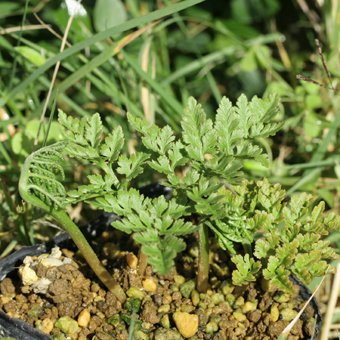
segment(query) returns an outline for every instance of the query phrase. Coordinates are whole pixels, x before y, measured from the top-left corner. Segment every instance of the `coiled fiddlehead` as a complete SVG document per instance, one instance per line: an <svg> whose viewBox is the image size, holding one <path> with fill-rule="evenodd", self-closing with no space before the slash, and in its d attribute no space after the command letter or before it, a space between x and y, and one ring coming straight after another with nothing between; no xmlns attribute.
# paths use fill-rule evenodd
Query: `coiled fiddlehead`
<svg viewBox="0 0 340 340"><path fill-rule="evenodd" d="M64 185L59 181L64 179L63 160L62 150L65 149L66 143L64 142L59 142L54 144L44 147L34 152L28 156L23 165L19 182L19 190L22 197L28 202L45 210L49 211L54 208L59 209L63 208L66 195Z"/></svg>
<svg viewBox="0 0 340 340"><path fill-rule="evenodd" d="M124 302L126 298L124 291L105 268L99 260L97 256L76 224L71 219L65 210L66 192L63 184L59 182L59 178L64 179L63 161L64 161L62 152L68 143L66 142L60 142L44 147L34 152L27 157L22 168L19 184L19 191L22 198L27 202L48 212L69 234L81 252L91 268L96 273L98 277L117 298L119 301Z"/></svg>

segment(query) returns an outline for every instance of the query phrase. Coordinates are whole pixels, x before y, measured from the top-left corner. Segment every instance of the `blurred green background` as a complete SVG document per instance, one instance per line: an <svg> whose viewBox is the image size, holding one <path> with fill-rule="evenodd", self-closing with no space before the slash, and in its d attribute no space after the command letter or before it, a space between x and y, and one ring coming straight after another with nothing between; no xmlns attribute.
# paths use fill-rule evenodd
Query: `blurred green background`
<svg viewBox="0 0 340 340"><path fill-rule="evenodd" d="M159 124L169 124L177 131L184 106L189 96L193 96L202 103L209 115L213 115L222 96L228 96L233 102L243 92L249 97L276 94L281 98L284 128L274 139L258 141L268 150L271 159L266 167L254 162L246 163L247 176L251 178L266 177L285 186L290 194L300 190L309 191L326 201L329 210L340 211L339 189L340 167L339 134L340 116L338 91L339 73L340 1L323 1L233 0L229 1L115 0L82 1L87 15L75 17L71 24L65 1L32 0L0 1L0 255L5 256L19 244L30 244L50 236L55 230L49 220L38 211L25 209L18 194L17 184L21 166L26 156L37 147L60 138L59 127L55 120L53 106L79 117L101 112L107 129L120 124L129 135L126 119L127 110ZM41 116L55 65L60 60L61 65L57 74L46 115ZM67 179L71 184L74 179L81 180L86 172L80 165L78 173L69 173ZM64 53L59 52L68 22L70 24ZM131 133L127 151L137 143ZM324 59L323 63L315 39L319 39ZM339 246L339 234L335 234L332 241ZM77 218L82 207L76 207L73 215ZM302 76L314 82L297 79ZM81 218L86 221L86 210ZM323 64L327 65L329 76Z"/></svg>

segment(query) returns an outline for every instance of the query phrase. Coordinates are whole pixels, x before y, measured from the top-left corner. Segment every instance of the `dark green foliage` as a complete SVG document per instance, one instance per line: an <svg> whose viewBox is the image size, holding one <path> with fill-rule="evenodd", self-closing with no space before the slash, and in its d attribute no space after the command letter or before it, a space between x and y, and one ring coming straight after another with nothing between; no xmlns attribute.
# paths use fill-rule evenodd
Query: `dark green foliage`
<svg viewBox="0 0 340 340"><path fill-rule="evenodd" d="M241 255L237 255L232 257L232 261L236 266L236 270L233 271L232 276L232 280L235 285L244 285L244 284L252 281L256 281L256 276L255 276L260 269L262 264L258 261L253 260L255 259L249 257L249 254L246 254L243 258Z"/></svg>
<svg viewBox="0 0 340 340"><path fill-rule="evenodd" d="M56 204L86 201L95 208L117 214L121 218L112 223L113 227L131 235L141 248L156 272L164 275L173 267L175 258L186 246L184 236L193 233L202 226L209 227L221 248L229 252L235 267L232 276L234 285L243 285L256 280L260 274L280 289L289 291L292 287L289 277L292 273L308 284L313 277L322 275L330 270L329 262L335 257L334 251L321 238L340 225L339 217L324 214L324 202L315 205L312 196L306 194L294 195L289 202L285 201L285 191L277 184L273 185L266 180L255 182L243 181L239 186L244 160L253 160L266 163L267 156L257 139L272 136L282 125L274 121L278 108L278 102L275 97L264 100L255 97L249 103L245 96L241 96L234 107L228 99L223 98L214 121L207 118L202 107L191 97L182 118L182 134L177 136L168 125L162 128L129 114L128 118L131 126L140 133L144 149L128 156L121 153L124 146L124 136L121 128L117 127L110 133L104 133L100 116L96 114L89 118L78 119L66 116L63 112L59 111L59 122L64 128L67 141L44 148L31 155L28 162L30 171L29 183L33 194L44 198L45 204ZM94 173L88 176L88 183L68 193L66 201L64 187L56 180L56 175L63 172L60 164L62 150L66 156L76 158L94 167ZM142 173L147 165L172 189L172 198L167 201L164 197L146 198L135 189L131 188L132 180Z"/></svg>
<svg viewBox="0 0 340 340"><path fill-rule="evenodd" d="M110 212L114 212L123 218L121 220L113 222L112 225L116 228L127 233L133 233L134 238L142 247L142 251L148 256L148 260L156 272L163 274L167 273L174 264L174 259L178 252L185 250L185 243L180 237L194 232L196 228L192 223L184 221L182 217L188 214L186 207L179 205L173 199L166 201L164 197L160 197L153 199L146 198L134 189L120 191L116 194L109 195L98 199L93 203L95 207Z"/></svg>
<svg viewBox="0 0 340 340"><path fill-rule="evenodd" d="M226 192L226 196L230 206L238 207L231 209L233 223L237 221L235 229L251 229L249 242L255 249L253 258L261 260L264 278L270 281L276 286L283 290L290 290L292 286L288 276L294 274L305 283L309 283L313 277L320 276L332 270L329 261L337 257L334 250L329 246L329 242L320 239L340 226L340 217L333 214L324 214L324 201L316 205L313 196L302 193L294 195L290 201L284 201L285 193L278 185L273 186L266 180L255 183L245 181L241 186L233 186L234 192ZM244 275L238 268L239 276Z"/></svg>
<svg viewBox="0 0 340 340"><path fill-rule="evenodd" d="M101 173L88 176L89 184L80 186L77 190L69 192L69 202L88 201L96 208L115 213L120 216L121 220L114 222L112 226L127 233L132 233L134 238L141 246L149 261L157 272L167 273L173 265L177 253L185 249L185 242L181 237L191 233L203 223L215 231L220 244L234 254L233 242L250 242L251 236L249 230L243 229L238 230L227 224L225 198L218 190L228 182L238 181L243 160L254 159L265 162L266 156L263 150L256 142L256 137L266 137L275 133L281 124L271 122L278 110L278 103L276 98L265 100L255 98L250 102L242 95L234 108L228 99L223 98L217 114L215 122L207 118L203 108L191 97L184 113L182 123L182 135L176 139L175 134L168 125L162 128L129 114L130 125L141 134L146 152L138 152L129 156L120 154L124 141L121 129L117 128L104 138L100 117L97 113L90 118L78 119L66 116L63 112L59 112L59 122L65 129L69 142L66 152L69 156L78 158L94 164ZM129 189L131 180L143 172L145 163L166 178L169 186L173 188L173 198L168 202L163 198L151 199L145 198L133 189ZM196 214L199 218L193 223L184 221L182 217Z"/></svg>
<svg viewBox="0 0 340 340"><path fill-rule="evenodd" d="M204 110L194 99L190 98L182 119L182 137L175 142L174 132L167 126L162 129L130 114L128 116L130 124L142 135L142 142L149 151L154 153L153 159L148 163L152 168L161 173L166 175L169 183L173 187L184 189L193 186L200 178L208 187L214 176L219 178L219 184L223 180L234 182L240 175L239 171L243 166L242 161L254 159L265 163L267 159L265 152L257 143L257 138L272 136L283 124L273 121L274 116L278 113L278 102L275 97L265 100L255 97L249 102L243 94L238 100L236 106L232 106L231 102L226 98L222 99L214 122L206 117ZM181 166L190 168L183 178L174 175L175 170Z"/></svg>

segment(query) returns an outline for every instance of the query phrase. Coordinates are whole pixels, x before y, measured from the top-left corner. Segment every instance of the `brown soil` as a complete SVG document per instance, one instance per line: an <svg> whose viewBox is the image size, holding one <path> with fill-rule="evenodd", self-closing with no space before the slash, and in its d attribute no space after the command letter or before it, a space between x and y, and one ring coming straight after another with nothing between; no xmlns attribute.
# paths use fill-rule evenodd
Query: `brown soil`
<svg viewBox="0 0 340 340"><path fill-rule="evenodd" d="M85 276L86 270L82 260L76 262L76 257L68 250L63 250L63 254L73 257L71 263L47 268L39 264L36 270L37 275L48 279L52 282L45 293L35 293L27 286L21 286L19 280L14 277L4 279L0 285L0 308L10 316L24 320L58 340L69 338L76 339L99 339L103 340L116 339L128 340L129 324L134 318L134 339L143 339L169 340L184 339L174 321L173 316L176 311L185 312L191 315L197 315L199 320L197 331L190 339L210 339L215 340L232 339L276 339L304 304L298 296L298 287L293 298L289 300L286 295L276 292L264 292L253 283L246 287L235 287L228 283L228 273L218 268L218 256L215 256L216 265L210 280L211 287L206 294L199 294L194 288L194 282L184 276L192 274L195 260L194 255L189 255L190 251L184 256L181 267L183 275L179 275L175 270L168 276L157 276L149 266L143 278L139 277L136 270L127 266L120 270L115 270L113 274L130 296L123 306L112 293L106 291L98 283ZM307 338L312 335L313 323L313 310L309 306L304 314L305 321L299 320L291 332L289 340ZM56 326L56 320L67 316L72 325L71 330ZM144 284L151 279L155 286Z"/></svg>

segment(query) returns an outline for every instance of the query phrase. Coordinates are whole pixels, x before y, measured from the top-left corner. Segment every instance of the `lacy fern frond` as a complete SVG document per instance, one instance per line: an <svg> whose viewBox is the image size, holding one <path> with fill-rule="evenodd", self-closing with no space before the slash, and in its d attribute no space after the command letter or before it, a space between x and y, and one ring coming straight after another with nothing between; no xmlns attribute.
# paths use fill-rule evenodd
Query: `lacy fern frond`
<svg viewBox="0 0 340 340"><path fill-rule="evenodd" d="M68 141L56 143L42 148L34 152L27 157L22 168L19 183L19 191L23 199L27 202L48 212L54 219L57 223L61 225L70 236L78 248L93 271L107 288L115 295L117 299L123 303L126 298L125 293L119 285L105 268L76 224L75 224L67 213L65 205L68 203L67 195L64 187L60 180L64 180L64 171L63 169L65 152L70 151L74 156L74 148L69 148L70 144L73 146L80 146L84 152L82 156L86 155L87 147L90 153L95 154L101 140L101 133L102 127L99 115L95 115L91 118L79 121L60 113L60 120L65 126L70 128L70 133L73 138ZM108 167L105 177L95 176L90 176L90 186L94 186L95 190L86 189L88 195L92 196L94 191L99 187L108 188L108 182L112 182L112 178L110 178L110 168ZM103 168L108 166L103 163Z"/></svg>
<svg viewBox="0 0 340 340"><path fill-rule="evenodd" d="M286 200L286 193L281 187L266 180L255 182L240 181L245 160L253 160L265 163L268 157L259 140L273 135L283 124L274 120L280 108L277 98L259 99L255 97L249 102L245 96L240 96L235 106L223 97L214 120L207 118L202 106L190 97L181 122L182 134L176 134L168 125L161 128L128 113L129 124L141 135L144 150L128 156L123 153L124 135L120 126L107 133L104 129L99 114L81 119L70 117L59 111L59 122L64 128L67 142L55 144L39 150L27 158L20 181L21 192L45 207L61 207L68 202L86 201L95 208L116 214L121 218L111 224L116 228L131 235L139 244L156 272L163 274L170 270L177 254L185 249L185 236L198 230L200 243L208 241L208 227L212 231L221 248L228 251L235 266L232 275L234 284L241 285L253 281L260 275L281 289L289 291L292 286L289 277L292 273L307 284L315 275L322 275L330 270L329 262L337 256L327 242L321 239L340 226L340 217L324 213L325 203L315 204L314 198L307 194L293 195L290 200ZM168 201L163 197L147 199L130 185L145 170L146 164L152 169L155 176L162 179L172 190L172 198ZM92 166L95 170L87 176L88 182L67 193L59 180L63 175L62 156L72 157ZM200 254L209 248L200 247ZM207 268L209 258L205 256ZM198 273L203 267L199 264Z"/></svg>
<svg viewBox="0 0 340 340"><path fill-rule="evenodd" d="M26 158L21 174L19 182L19 190L21 195L25 200L46 210L48 210L53 207L61 208L64 206L66 194L65 189L60 180L64 180L63 159L62 152L67 144L63 142L44 147L34 152Z"/></svg>
<svg viewBox="0 0 340 340"><path fill-rule="evenodd" d="M255 276L259 271L261 269L261 265L260 261L256 261L252 258L250 258L249 254L247 254L243 257L240 255L232 256L231 260L236 266L236 270L233 271L232 276L232 280L233 284L238 285L244 285L250 282L255 281L256 281L256 276Z"/></svg>
<svg viewBox="0 0 340 340"><path fill-rule="evenodd" d="M185 242L181 239L172 235L165 235L164 237L160 238L154 230L150 229L150 230L134 235L135 241L141 244L141 248L144 254L148 256L148 261L152 266L155 271L162 275L168 273L174 265L174 260L179 252L185 250L186 246Z"/></svg>
<svg viewBox="0 0 340 340"><path fill-rule="evenodd" d="M337 257L333 249L329 246L329 242L320 239L325 236L332 230L340 227L340 220L334 214L324 214L324 202L314 205L314 197L303 193L294 196L288 201L284 201L285 193L279 185L271 185L266 179L256 183L244 181L241 186L233 186L233 190L220 189L220 194L224 195L226 204L224 219L215 222L210 226L217 233L220 246L235 255L235 243L252 245L254 252L249 253L255 260L260 260L263 277L281 290L290 291L292 287L289 277L293 274L307 285L313 277L320 276L331 271L330 262ZM241 280L247 272L249 265L239 260L236 270L237 282L247 283L248 279ZM243 273L240 266L244 266Z"/></svg>
<svg viewBox="0 0 340 340"><path fill-rule="evenodd" d="M150 160L148 164L159 173L166 175L167 179L172 186L183 189L188 188L185 178L174 177L174 173L181 167L198 170L199 176L205 176L210 179L215 176L232 183L239 178L244 160L254 159L258 161L265 162L267 158L263 148L259 146L257 138L272 136L283 124L271 121L278 111L278 100L274 97L264 100L256 98L249 102L245 96L241 96L234 107L228 99L223 98L217 112L215 122L207 118L202 106L194 99L190 98L184 112L181 124L182 128L182 135L176 141L174 133L168 125L162 129L153 124L148 123L142 119L128 114L129 123L142 135L142 142L149 153L158 155Z"/></svg>
<svg viewBox="0 0 340 340"><path fill-rule="evenodd" d="M121 190L115 195L107 195L102 198L98 198L93 204L97 207L109 212L114 212L122 218L112 223L115 228L129 234L133 234L134 239L141 244L143 252L148 256L148 260L156 272L163 274L167 273L173 265L177 253L185 249L185 243L181 237L194 232L197 228L192 223L184 221L183 217L189 214L187 208L179 204L173 199L167 201L163 196L152 199L146 198L133 188L128 190Z"/></svg>
<svg viewBox="0 0 340 340"><path fill-rule="evenodd" d="M100 115L96 113L93 116L80 119L71 117L59 110L58 120L65 130L65 135L68 141L68 146L65 150L65 155L88 163L92 164L99 174L88 175L88 179L89 183L80 186L75 190L69 191L67 201L70 203L76 203L81 201L94 202L96 198L102 197L121 187L127 187L132 179L136 177L144 171L144 165L150 156L141 152L134 154L129 157L122 153L124 145L124 136L122 128L118 126L109 133L105 133L103 127ZM160 129L156 128L151 131L157 131Z"/></svg>
<svg viewBox="0 0 340 340"><path fill-rule="evenodd" d="M263 152L255 143L257 138L262 137L267 137L275 134L281 128L282 123L272 121L279 110L278 101L275 97L265 100L254 97L249 103L246 97L243 95L239 97L235 108L227 98L223 98L217 112L215 124L216 135L218 136L218 144L221 151L228 155L233 156L264 161L265 160Z"/></svg>

